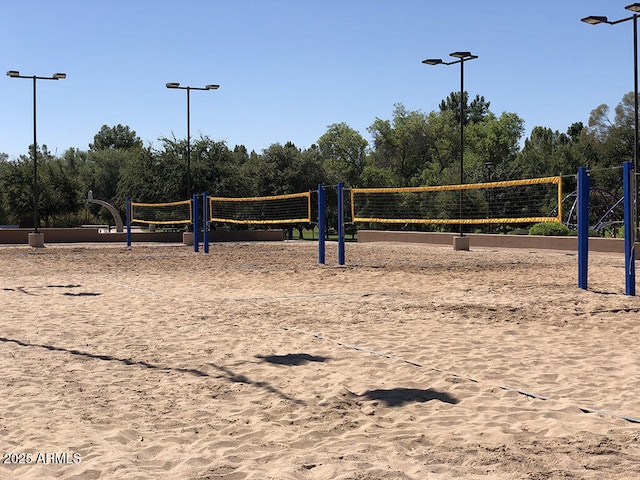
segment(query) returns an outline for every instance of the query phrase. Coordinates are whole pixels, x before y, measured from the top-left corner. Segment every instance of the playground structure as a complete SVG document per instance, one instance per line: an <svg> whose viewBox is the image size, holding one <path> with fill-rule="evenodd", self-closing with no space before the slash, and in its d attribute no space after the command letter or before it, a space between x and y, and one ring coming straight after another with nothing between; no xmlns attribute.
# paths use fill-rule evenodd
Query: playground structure
<svg viewBox="0 0 640 480"><path fill-rule="evenodd" d="M119 213L114 206L105 201L96 199L93 198L93 192L89 189L88 195L87 202L97 204L102 206L106 208L111 214L114 220L116 228L116 232L120 233L124 232L124 225L121 217Z"/></svg>
<svg viewBox="0 0 640 480"><path fill-rule="evenodd" d="M589 198L590 209L589 230L593 232L597 232L601 236L608 236L615 237L616 230L624 225L624 196L617 198L610 192L604 189L597 187L591 187ZM563 209L568 212L567 219L563 222L570 230L577 231L578 223L577 213L578 201L578 191L576 190L562 198L562 204L569 206ZM555 213L555 209L549 214L552 215Z"/></svg>

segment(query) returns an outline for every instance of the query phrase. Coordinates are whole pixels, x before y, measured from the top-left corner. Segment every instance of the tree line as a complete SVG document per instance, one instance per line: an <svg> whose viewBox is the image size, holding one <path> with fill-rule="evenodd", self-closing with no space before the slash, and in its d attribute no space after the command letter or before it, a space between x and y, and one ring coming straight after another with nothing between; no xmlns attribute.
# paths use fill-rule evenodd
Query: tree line
<svg viewBox="0 0 640 480"><path fill-rule="evenodd" d="M408 110L401 104L395 104L391 119L376 118L367 130L372 139L371 144L357 131L345 123L332 123L310 148L298 148L291 142L273 144L258 153L240 145L233 147L205 136L191 140L190 164L193 192L206 191L215 196L244 197L296 193L315 189L318 184L334 185L340 181L351 187L395 187L460 183L459 102L465 104L464 155L465 183L471 183L572 174L582 165L603 173L598 176L598 185L621 197L620 167L624 161L632 161L634 136L633 93L625 94L610 119L610 107L602 104L593 110L586 126L581 122L572 123L564 133L540 126L534 127L522 144L525 123L517 114L507 112L497 115L490 110L490 102L478 95L470 102L465 91L463 97L454 92L441 102L438 110L428 113ZM56 227L112 221L108 213L86 202L88 191L96 198L111 202L124 214L126 195L139 202L168 202L187 198L186 163L186 139L160 138L158 148L146 147L130 126L102 126L86 150L70 148L60 156L53 155L44 144L38 150L41 227ZM23 227L33 226L33 161L30 152L14 160L0 152L0 224L17 224ZM569 176L563 189L567 193L575 187L575 181Z"/></svg>

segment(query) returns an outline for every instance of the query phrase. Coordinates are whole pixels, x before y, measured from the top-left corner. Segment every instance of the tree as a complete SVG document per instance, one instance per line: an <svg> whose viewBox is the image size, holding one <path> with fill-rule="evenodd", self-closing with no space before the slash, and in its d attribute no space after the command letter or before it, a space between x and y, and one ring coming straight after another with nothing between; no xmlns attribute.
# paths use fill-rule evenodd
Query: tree
<svg viewBox="0 0 640 480"><path fill-rule="evenodd" d="M610 129L613 125L608 116L610 111L609 106L605 104L601 104L596 109L592 110L588 121L589 131L598 141L603 142L607 139Z"/></svg>
<svg viewBox="0 0 640 480"><path fill-rule="evenodd" d="M39 148L38 157L38 210L40 218L45 227L74 225L76 220L73 216L81 209L83 205L79 172L80 167L73 154L69 154L62 158L57 158L48 151L46 144ZM9 162L0 162L0 188L2 192L0 199L0 223L6 222L18 224L22 226L33 226L33 161L30 155L21 155L17 161Z"/></svg>
<svg viewBox="0 0 640 480"><path fill-rule="evenodd" d="M140 149L143 145L139 137L136 136L136 132L125 126L120 124L110 127L103 125L98 133L94 137L94 142L89 145L89 149L93 151L102 150L119 150Z"/></svg>
<svg viewBox="0 0 640 480"><path fill-rule="evenodd" d="M596 166L601 168L620 167L624 161L633 161L634 149L634 115L633 110L635 106L632 92L624 95L620 103L615 107L615 117L613 123L609 117L610 107L605 104L599 106L591 112L587 128L582 142L590 147L588 159L591 167Z"/></svg>
<svg viewBox="0 0 640 480"><path fill-rule="evenodd" d="M355 130L344 123L329 125L326 133L321 136L317 142L321 159L328 177L328 181L332 183L343 181L349 186L357 186L365 164L368 142Z"/></svg>
<svg viewBox="0 0 640 480"><path fill-rule="evenodd" d="M524 122L517 114L504 112L498 118L492 112L488 112L481 121L470 123L465 130L466 143L465 150L465 166L467 174L466 182L470 183L486 181L487 169L486 165L490 165L498 175L493 179L498 178L505 165L512 163L520 149L519 143L524 131Z"/></svg>
<svg viewBox="0 0 640 480"><path fill-rule="evenodd" d="M439 112L431 112L427 118L428 152L428 157L430 161L422 165L418 184L423 185L455 184L459 182L460 135L459 117L452 109Z"/></svg>
<svg viewBox="0 0 640 480"><path fill-rule="evenodd" d="M616 106L615 111L615 125L620 127L624 127L633 128L635 124L634 109L635 109L634 94L633 92L629 92L624 95L620 103Z"/></svg>
<svg viewBox="0 0 640 480"><path fill-rule="evenodd" d="M392 121L377 118L368 129L374 140L374 150L371 155L376 166L389 169L395 178L394 183L398 186L409 186L417 183L420 172L426 162L430 162L429 151L430 140L427 128L427 117L420 111L409 111L401 104L395 104Z"/></svg>
<svg viewBox="0 0 640 480"><path fill-rule="evenodd" d="M184 166L169 152L165 151L155 152L148 148L143 148L137 152L135 160L127 162L122 169L120 180L117 185L117 205L124 210L125 199L127 195L137 202L161 203L174 201L185 200L186 187L182 181L184 177Z"/></svg>
<svg viewBox="0 0 640 480"><path fill-rule="evenodd" d="M255 169L254 184L257 195L272 195L294 193L298 193L315 189L323 179L321 162L319 155L305 154L291 142L287 142L285 145L273 144L263 151L261 156L254 158L253 167Z"/></svg>
<svg viewBox="0 0 640 480"><path fill-rule="evenodd" d="M307 192L316 189L318 184L323 182L324 176L319 150L315 145L304 151L298 149L292 142L288 142L284 145L276 143L263 150L261 156L252 152L247 161L241 168L241 173L250 183L253 196L266 196ZM287 225L290 239L294 225Z"/></svg>
<svg viewBox="0 0 640 480"><path fill-rule="evenodd" d="M490 102L486 102L484 96L476 95L470 106L468 103L468 92L464 91L463 97L464 103L464 113L463 124L466 125L482 121L489 112ZM459 123L460 101L460 92L452 92L445 100L441 101L439 108L441 112L448 111L452 111L457 113L457 118Z"/></svg>
<svg viewBox="0 0 640 480"><path fill-rule="evenodd" d="M49 157L43 165L40 186L40 212L46 227L53 226L71 226L71 216L79 210L83 204L81 200L80 186L73 159L57 158ZM69 220L64 220L65 215Z"/></svg>
<svg viewBox="0 0 640 480"><path fill-rule="evenodd" d="M241 178L239 173L244 157L242 148L235 153L230 150L224 141L216 141L204 136L193 143L191 152L193 188L195 192L202 192L206 191L215 196L250 196L250 190L245 179Z"/></svg>
<svg viewBox="0 0 640 480"><path fill-rule="evenodd" d="M27 156L21 155L19 159L13 162L4 162L0 163L0 179L1 195L4 213L4 219L3 223L17 224L21 226L33 226L33 161Z"/></svg>

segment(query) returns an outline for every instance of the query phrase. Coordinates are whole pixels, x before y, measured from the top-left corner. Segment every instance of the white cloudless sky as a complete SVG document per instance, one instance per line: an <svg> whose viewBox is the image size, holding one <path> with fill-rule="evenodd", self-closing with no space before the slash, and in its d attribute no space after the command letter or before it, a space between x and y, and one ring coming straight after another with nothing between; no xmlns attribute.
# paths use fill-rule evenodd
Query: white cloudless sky
<svg viewBox="0 0 640 480"><path fill-rule="evenodd" d="M0 0L0 57L4 71L17 70L23 75L49 76L61 71L68 75L63 81L37 81L37 142L59 156L70 147L86 150L102 125L128 125L148 145L160 147L159 137L186 138L186 91L166 89L167 81L197 87L219 83L219 91L191 91L191 137L205 136L260 152L271 144L291 141L301 148L308 148L334 123L345 122L371 141L367 128L376 118L391 119L395 103L426 113L437 109L441 100L460 88L460 66L426 66L420 62L427 57L448 59L452 51L468 51L480 57L465 64L465 88L471 96L484 95L494 113L516 112L525 122L527 136L535 125L565 131L573 122L587 123L591 110L606 102L613 109L633 86L633 23L590 26L579 21L587 15L604 15L613 20L628 17L628 0L539 0L535 3L515 0L178 0ZM0 76L0 150L13 159L27 154L33 139L33 81Z"/></svg>

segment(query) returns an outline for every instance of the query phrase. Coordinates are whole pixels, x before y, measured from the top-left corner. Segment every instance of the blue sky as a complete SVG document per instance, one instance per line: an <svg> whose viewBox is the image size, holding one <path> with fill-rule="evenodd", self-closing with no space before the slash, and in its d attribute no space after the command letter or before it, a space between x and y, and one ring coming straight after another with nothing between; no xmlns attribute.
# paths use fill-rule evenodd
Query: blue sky
<svg viewBox="0 0 640 480"><path fill-rule="evenodd" d="M179 0L0 0L0 57L3 71L17 70L24 75L48 76L65 71L67 80L37 82L37 140L59 155L72 146L85 151L102 125L128 124L147 145L159 147L159 137L186 138L186 91L165 89L167 81L192 86L220 83L219 91L191 92L191 136L204 135L259 152L273 143L292 141L300 148L309 148L332 123L345 122L371 141L367 128L377 118L390 119L396 102L410 109L429 112L460 85L459 66L425 66L420 61L437 56L446 59L453 51L469 51L480 57L465 65L465 88L472 96L483 95L494 113L516 112L525 122L527 136L535 125L565 131L575 121L587 123L591 110L604 102L614 108L625 93L633 90L633 24L587 26L579 20L588 15L607 15L611 20L626 17L629 0L539 0L533 3L515 0ZM0 150L13 158L27 153L33 138L32 81L4 76L0 78Z"/></svg>

